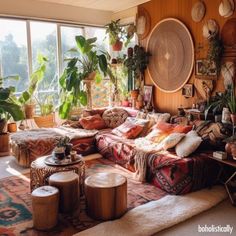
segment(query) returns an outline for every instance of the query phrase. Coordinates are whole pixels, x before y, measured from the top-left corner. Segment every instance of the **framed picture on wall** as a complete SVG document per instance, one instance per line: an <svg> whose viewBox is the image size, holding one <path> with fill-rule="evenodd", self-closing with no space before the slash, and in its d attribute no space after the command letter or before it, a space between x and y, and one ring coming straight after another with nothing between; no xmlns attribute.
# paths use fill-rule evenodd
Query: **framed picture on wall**
<svg viewBox="0 0 236 236"><path fill-rule="evenodd" d="M194 93L193 88L193 84L185 84L183 88L182 89L182 95L187 98L193 97L193 91Z"/></svg>
<svg viewBox="0 0 236 236"><path fill-rule="evenodd" d="M154 86L149 85L145 85L144 88L144 102L147 104L152 102L153 87Z"/></svg>
<svg viewBox="0 0 236 236"><path fill-rule="evenodd" d="M217 78L217 72L216 63L213 61L205 59L197 59L195 63L195 74L196 78L205 79L213 79L213 80Z"/></svg>

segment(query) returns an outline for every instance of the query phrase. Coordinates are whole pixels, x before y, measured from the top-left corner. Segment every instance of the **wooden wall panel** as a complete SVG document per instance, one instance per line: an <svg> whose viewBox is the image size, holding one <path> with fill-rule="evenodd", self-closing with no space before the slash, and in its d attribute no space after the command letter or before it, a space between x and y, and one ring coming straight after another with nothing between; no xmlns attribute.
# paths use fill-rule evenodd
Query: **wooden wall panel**
<svg viewBox="0 0 236 236"><path fill-rule="evenodd" d="M197 0L150 0L152 1L143 4L139 6L145 8L149 13L151 17L151 30L159 21L169 17L173 17L180 20L187 26L191 33L194 41L195 47L200 43L206 45L205 49L207 49L207 40L203 38L202 33L202 28L204 23L209 19L215 19L219 25L221 30L223 25L229 18L224 18L219 15L218 11L220 0L204 0L206 7L206 12L205 16L201 22L197 23L192 20L191 15L191 11L192 7ZM177 112L177 108L181 106L186 107L191 107L193 103L196 103L199 99L196 95L192 98L186 98L181 95L181 90L174 93L166 93L161 91L155 86L154 93L154 104L156 108L160 111L166 111L174 114ZM215 91L222 91L224 90L222 77L217 79L215 87ZM147 72L146 71L145 78L145 83L149 85L153 84ZM199 54L195 53L195 57L199 58L205 56L206 50ZM192 76L187 83L193 83L195 78L193 70ZM148 37L141 42L142 45L146 47ZM230 17L236 17L236 12Z"/></svg>

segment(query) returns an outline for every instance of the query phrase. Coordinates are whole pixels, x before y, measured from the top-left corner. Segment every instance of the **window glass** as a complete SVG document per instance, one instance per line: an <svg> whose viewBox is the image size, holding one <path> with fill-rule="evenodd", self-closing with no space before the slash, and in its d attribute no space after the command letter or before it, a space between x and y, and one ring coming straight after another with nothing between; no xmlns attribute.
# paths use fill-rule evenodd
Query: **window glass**
<svg viewBox="0 0 236 236"><path fill-rule="evenodd" d="M54 94L56 98L58 94L58 79L57 56L57 25L54 23L36 22L32 21L30 24L31 39L32 55L32 60L33 72L37 68L38 64L37 58L38 54L42 54L43 56L47 57L48 61L47 63L45 75L43 79L40 83L38 89L38 96L41 100L46 98L46 96Z"/></svg>
<svg viewBox="0 0 236 236"><path fill-rule="evenodd" d="M67 63L65 60L66 58L70 58L74 56L78 56L78 54L70 51L69 50L76 47L76 44L75 37L79 35L83 35L83 28L76 27L62 26L61 27L61 48L62 58L63 64L62 69L64 69Z"/></svg>
<svg viewBox="0 0 236 236"><path fill-rule="evenodd" d="M0 67L1 71L0 73L3 77L11 75L20 75L20 81L4 81L4 86L9 86L11 85L16 87L16 92L22 92L27 88L29 76L28 75L28 65L27 42L26 23L25 21L0 19Z"/></svg>

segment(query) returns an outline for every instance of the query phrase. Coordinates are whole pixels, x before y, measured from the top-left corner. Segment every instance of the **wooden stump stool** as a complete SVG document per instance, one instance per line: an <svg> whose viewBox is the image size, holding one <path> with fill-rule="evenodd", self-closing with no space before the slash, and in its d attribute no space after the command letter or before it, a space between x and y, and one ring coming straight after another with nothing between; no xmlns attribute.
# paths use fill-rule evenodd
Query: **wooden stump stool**
<svg viewBox="0 0 236 236"><path fill-rule="evenodd" d="M88 214L93 218L100 220L109 220L118 218L122 216L126 212L127 208L127 181L125 177L119 174L113 173L97 173L86 178L85 183L85 194L86 198L87 210Z"/></svg>
<svg viewBox="0 0 236 236"><path fill-rule="evenodd" d="M35 228L39 230L47 230L52 228L57 225L58 216L59 196L59 192L57 188L50 186L43 186L34 190L31 195L32 197L33 222L34 229Z"/></svg>
<svg viewBox="0 0 236 236"><path fill-rule="evenodd" d="M76 173L72 172L57 172L59 173L55 173L49 177L49 184L58 188L60 193L59 207L59 211L62 213L71 213L77 209L79 204L79 198L80 194L79 185L79 177Z"/></svg>

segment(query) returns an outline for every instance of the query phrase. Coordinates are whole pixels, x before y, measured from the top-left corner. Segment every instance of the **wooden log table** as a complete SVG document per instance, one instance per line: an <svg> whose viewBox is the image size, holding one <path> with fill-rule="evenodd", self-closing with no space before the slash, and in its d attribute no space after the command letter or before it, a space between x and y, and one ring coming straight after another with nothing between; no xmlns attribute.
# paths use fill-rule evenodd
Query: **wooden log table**
<svg viewBox="0 0 236 236"><path fill-rule="evenodd" d="M100 220L109 220L118 218L122 216L127 210L127 181L126 177L116 173L97 173L86 178L85 183L85 191L87 210L88 213L92 218Z"/></svg>
<svg viewBox="0 0 236 236"><path fill-rule="evenodd" d="M82 194L84 193L84 189L85 169L85 163L83 159L76 163L62 166L58 165L48 165L45 163L45 159L49 157L48 156L44 156L42 157L37 159L31 163L30 170L30 182L31 192L36 188L40 187L41 186L48 185L48 178L53 174L59 172L71 171L74 172L79 175L80 191L81 195Z"/></svg>

